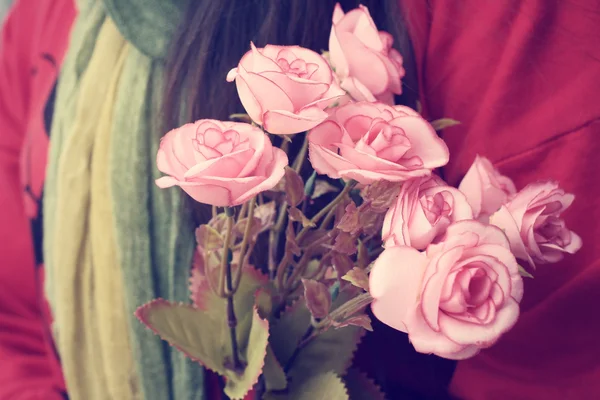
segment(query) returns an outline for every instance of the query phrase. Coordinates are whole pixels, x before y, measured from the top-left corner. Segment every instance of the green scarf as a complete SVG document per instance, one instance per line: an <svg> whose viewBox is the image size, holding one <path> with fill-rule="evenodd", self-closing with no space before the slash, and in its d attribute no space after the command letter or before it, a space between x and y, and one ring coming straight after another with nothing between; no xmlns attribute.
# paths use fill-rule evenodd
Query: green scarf
<svg viewBox="0 0 600 400"><path fill-rule="evenodd" d="M173 34L181 17L182 2L178 0L79 0L79 17L72 32L71 45L61 72L54 118L44 201L45 233L57 235L53 230L55 224L57 168L78 100L80 78L89 63L100 27L105 18L112 18L121 33L135 48L128 52L118 84L112 126L109 164L113 203L115 233L125 288L126 308L130 317L130 336L137 369L144 398L150 400L191 400L204 398L203 370L139 323L133 314L137 307L157 297L184 302L189 301L188 284L194 241L192 219L184 206L184 198L179 190L159 190L153 181L160 176L154 164L160 136L158 116L163 92L164 60ZM53 265L48 263L46 291L51 304L54 297L52 275ZM53 238L47 236L45 246L46 260L51 260Z"/></svg>

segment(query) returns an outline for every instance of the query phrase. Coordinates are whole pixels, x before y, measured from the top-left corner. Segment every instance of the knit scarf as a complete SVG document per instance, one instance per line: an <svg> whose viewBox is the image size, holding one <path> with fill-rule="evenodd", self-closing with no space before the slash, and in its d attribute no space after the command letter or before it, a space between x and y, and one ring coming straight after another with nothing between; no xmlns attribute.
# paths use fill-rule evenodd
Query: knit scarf
<svg viewBox="0 0 600 400"><path fill-rule="evenodd" d="M54 330L71 399L114 399L183 400L204 398L203 371L199 365L188 360L140 324L132 314L137 307L157 296L177 301L189 301L187 286L194 243L192 218L186 210L181 192L174 190L160 191L153 182L160 175L155 166L155 158L161 134L157 127L163 87L164 59L168 46L181 14L177 1L151 0L81 0L79 4L79 16L72 33L71 43L59 81L44 201L45 245L47 275L46 290L55 318Z"/></svg>

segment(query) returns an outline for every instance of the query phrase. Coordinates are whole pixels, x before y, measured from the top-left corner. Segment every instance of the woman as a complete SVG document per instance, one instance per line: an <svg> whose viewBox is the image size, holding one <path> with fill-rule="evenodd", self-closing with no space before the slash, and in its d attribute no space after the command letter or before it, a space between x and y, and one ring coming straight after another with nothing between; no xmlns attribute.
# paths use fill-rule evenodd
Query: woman
<svg viewBox="0 0 600 400"><path fill-rule="evenodd" d="M65 392L58 374L49 366L57 360L51 342L57 349L71 399L207 399L202 370L148 332L131 316L134 308L156 296L186 302L194 226L202 217L177 190L159 191L152 182L158 176L153 161L160 135L175 124L204 117L224 119L240 109L233 86L224 83L224 73L236 64L252 39L259 44L298 44L318 50L326 47L334 1L190 2L186 9L180 2L153 0L82 0L77 3L78 15L64 61L63 54L74 6L67 0L39 3L32 0L19 0L4 30L0 119L2 152L0 175L2 186L1 232L0 355L10 361L0 374L0 399L59 398ZM380 28L393 33L405 59L404 102L412 106L417 87L426 118L453 117L463 124L443 132L453 157L443 174L455 185L478 153L488 156L519 184L548 176L579 197L567 222L588 243L579 254L560 265L540 269L526 290L521 321L495 347L468 361L459 362L450 384L450 394L467 399L522 398L591 398L600 393L597 337L600 327L596 318L585 318L586 305L598 302L600 267L593 239L600 237L597 226L585 223L598 216L593 171L600 148L597 97L600 81L596 41L600 33L593 2L504 1L483 6L476 1L417 0L366 2ZM408 351L405 336L378 325L359 350L357 365L376 379L393 399L402 396L441 398L452 365ZM52 309L54 341L40 319L35 286L33 253L26 217L36 216L34 202L41 203L41 174L45 160L34 155L43 151L44 109L50 116L53 74L41 67L50 58L63 66L52 121L52 138L44 195L44 233L45 291ZM20 199L18 175L25 177L26 209ZM414 52L409 52L402 21L406 23ZM41 164L29 177L30 157ZM357 1L342 1L343 9L355 8ZM36 75L22 75L36 65ZM32 225L39 231L39 214Z"/></svg>

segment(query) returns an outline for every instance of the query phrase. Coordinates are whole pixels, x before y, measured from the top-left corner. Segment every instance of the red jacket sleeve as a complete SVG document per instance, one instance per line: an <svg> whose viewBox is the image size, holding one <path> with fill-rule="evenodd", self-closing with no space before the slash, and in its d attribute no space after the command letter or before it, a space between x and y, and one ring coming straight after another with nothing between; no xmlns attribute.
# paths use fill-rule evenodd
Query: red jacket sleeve
<svg viewBox="0 0 600 400"><path fill-rule="evenodd" d="M431 119L450 117L460 121L461 125L447 129L442 135L450 148L451 160L444 172L449 183L457 185L477 153L490 158L502 172L513 178L519 188L533 181L547 179L557 180L564 189L576 195L576 200L564 215L567 225L583 238L583 248L575 256L566 256L562 263L538 266L534 280L526 279L521 317L516 326L495 345L472 359L458 363L451 385L452 393L462 399L565 399L600 398L600 320L597 309L600 302L600 212L600 46L600 8L597 0L513 0L491 1L471 0L404 0L419 72L421 96L425 114Z"/></svg>
<svg viewBox="0 0 600 400"><path fill-rule="evenodd" d="M64 386L59 375L53 369L54 355L49 352L45 341L47 329L42 320L40 295L36 278L36 271L29 218L25 212L23 191L20 179L20 157L28 132L36 125L31 123L32 118L42 119L43 106L37 84L46 72L37 70L35 61L43 54L51 54L53 49L44 45L44 41L66 42L66 36L49 29L49 20L58 19L62 25L70 26L74 11L64 13L64 1L21 0L16 2L3 26L0 53L0 400L51 399L63 399Z"/></svg>

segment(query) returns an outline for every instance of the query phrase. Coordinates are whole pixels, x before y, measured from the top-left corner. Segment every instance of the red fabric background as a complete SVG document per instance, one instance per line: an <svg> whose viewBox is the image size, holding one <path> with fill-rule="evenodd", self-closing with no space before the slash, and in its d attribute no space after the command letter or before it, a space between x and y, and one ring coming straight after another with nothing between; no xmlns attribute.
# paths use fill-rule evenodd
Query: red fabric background
<svg viewBox="0 0 600 400"><path fill-rule="evenodd" d="M598 156L600 149L600 4L595 0L402 0L415 51L424 113L431 119L450 116L463 123L442 133L453 155L444 173L449 182L456 185L477 153L488 157L520 186L537 179L554 179L578 198L565 216L570 227L581 235L585 244L581 252L559 264L539 267L534 280L527 280L522 317L515 328L494 347L469 360L459 363L450 387L454 396L467 399L590 399L600 397L600 320L595 309L600 303L600 231ZM43 122L43 109L56 76L56 69L46 61L49 54L59 64L66 48L70 26L75 13L71 0L20 0L3 30L0 73L0 399L53 398L64 389L58 365L47 342L36 285L36 273L29 222L37 214L36 203L22 197L24 183L36 197L41 193L47 143ZM359 364L384 382L388 389L414 399L420 396L440 398L454 363L412 353L404 335L376 326L377 333L367 336L359 354Z"/></svg>

